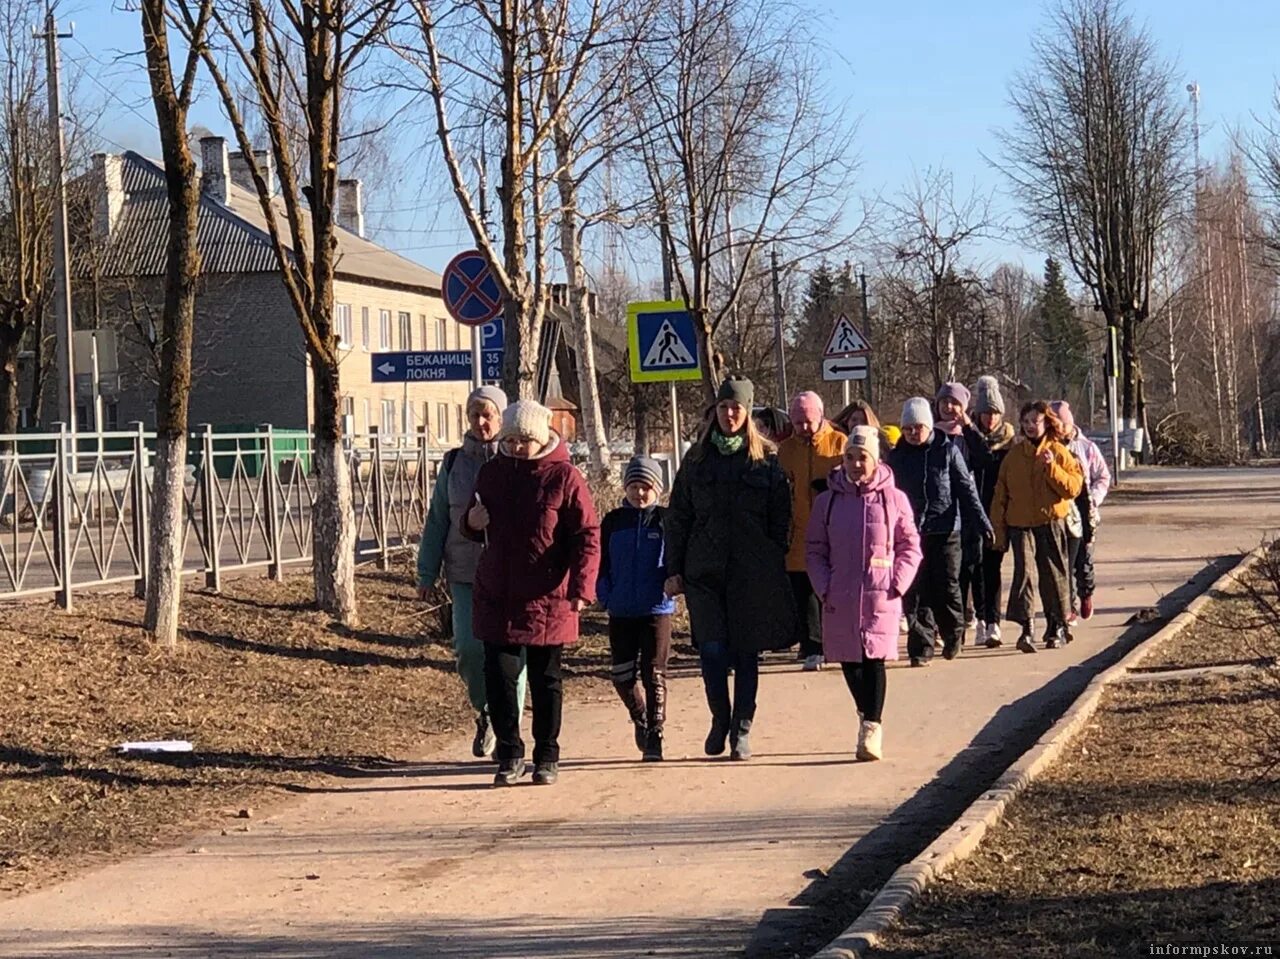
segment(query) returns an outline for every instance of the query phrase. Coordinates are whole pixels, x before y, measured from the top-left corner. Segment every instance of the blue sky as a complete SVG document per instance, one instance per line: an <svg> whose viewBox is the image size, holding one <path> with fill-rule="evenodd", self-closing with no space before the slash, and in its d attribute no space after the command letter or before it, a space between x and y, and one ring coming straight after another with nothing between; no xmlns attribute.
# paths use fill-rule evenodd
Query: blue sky
<svg viewBox="0 0 1280 959"><path fill-rule="evenodd" d="M897 193L917 171L941 167L953 172L958 190L1001 190L1003 177L982 158L998 151L992 131L1011 122L1005 93L1009 78L1029 61L1031 36L1044 22L1044 5L1020 0L900 0L836 3L815 26L835 50L828 77L832 94L847 99L860 124L857 146L860 157L859 192L867 198ZM1252 124L1251 114L1269 112L1276 74L1280 73L1280 4L1272 0L1227 0L1211 7L1188 0L1131 0L1129 10L1150 28L1162 50L1177 63L1186 79L1200 82L1204 154L1209 158L1225 151L1231 127ZM64 58L90 67L87 93L107 102L103 134L117 146L157 152L153 118L139 59L118 61L119 54L140 49L138 14L118 11L116 0L62 0L62 18L76 21L75 38L64 42ZM466 240L455 222L417 211L399 217L381 240L438 270ZM1002 259L1016 259L1038 272L1043 252L1022 247L1016 240L987 241L978 252L990 266ZM211 97L193 117L218 132L225 130ZM380 209L393 203L392 197L370 196L367 205Z"/></svg>

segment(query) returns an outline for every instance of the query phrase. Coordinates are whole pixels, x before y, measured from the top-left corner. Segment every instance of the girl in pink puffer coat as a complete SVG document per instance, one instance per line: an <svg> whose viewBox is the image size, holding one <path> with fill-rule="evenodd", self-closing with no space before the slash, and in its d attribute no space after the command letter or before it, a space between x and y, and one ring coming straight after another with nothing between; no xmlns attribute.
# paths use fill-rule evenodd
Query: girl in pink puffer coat
<svg viewBox="0 0 1280 959"><path fill-rule="evenodd" d="M879 463L880 439L874 427L856 427L849 437L841 466L830 472L827 489L815 501L806 534L806 563L814 591L823 600L823 650L827 662L839 662L856 705L860 722L856 756L860 761L882 758L882 713L886 688L886 660L897 659L902 597L913 581L923 557L912 508L905 494L896 487L891 470Z"/></svg>

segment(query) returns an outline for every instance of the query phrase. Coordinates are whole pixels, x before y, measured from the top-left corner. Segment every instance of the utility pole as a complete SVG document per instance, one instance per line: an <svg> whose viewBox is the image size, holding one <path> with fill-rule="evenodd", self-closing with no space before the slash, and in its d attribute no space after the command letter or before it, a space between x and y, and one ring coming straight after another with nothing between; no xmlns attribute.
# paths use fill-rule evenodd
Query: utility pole
<svg viewBox="0 0 1280 959"><path fill-rule="evenodd" d="M46 46L50 136L54 165L54 187L55 191L53 256L54 288L53 301L55 318L59 411L59 418L74 435L76 430L76 406L74 365L72 345L72 305L69 269L69 253L66 220L67 212L65 173L65 144L62 125L61 107L59 39L72 37L72 33L58 34L54 13L50 9L46 17L44 34L36 33L36 38L44 40ZM73 454L71 464L76 461Z"/></svg>
<svg viewBox="0 0 1280 959"><path fill-rule="evenodd" d="M781 295L777 252L776 246L771 248L771 269L776 363L778 371L779 409L787 410L789 406L784 339L783 334L783 308Z"/></svg>
<svg viewBox="0 0 1280 959"><path fill-rule="evenodd" d="M869 316L868 293L868 283L864 268L859 265L857 277L860 289L862 320L862 334L868 345L872 345ZM872 363L873 354L869 354L867 358L866 401L874 407Z"/></svg>

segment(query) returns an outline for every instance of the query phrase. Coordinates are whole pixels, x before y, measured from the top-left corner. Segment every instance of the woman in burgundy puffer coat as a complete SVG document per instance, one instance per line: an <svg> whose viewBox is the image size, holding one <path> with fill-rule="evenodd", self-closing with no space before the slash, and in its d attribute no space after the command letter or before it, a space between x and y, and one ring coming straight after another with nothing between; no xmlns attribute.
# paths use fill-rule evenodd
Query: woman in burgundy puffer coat
<svg viewBox="0 0 1280 959"><path fill-rule="evenodd" d="M515 785L525 773L524 743L521 738L517 681L526 655L533 714L535 783L549 785L557 781L562 703L561 655L563 647L578 640L579 612L593 600L600 555L599 521L585 480L569 459L566 445L550 428L551 412L533 401L518 401L505 409L499 439L499 455L481 468L476 481L475 504L462 518L463 534L486 543L476 570L473 599L474 636L485 644L486 691L497 742L495 757L500 763L494 785Z"/></svg>
<svg viewBox="0 0 1280 959"><path fill-rule="evenodd" d="M822 600L824 656L828 662L839 662L856 705L860 721L856 757L861 760L879 760L882 755L882 713L886 688L886 661L897 658L902 598L916 576L923 555L910 501L896 486L890 468L879 463L879 432L868 425L853 428L841 465L830 472L827 490L816 499L806 533L806 562L814 590Z"/></svg>

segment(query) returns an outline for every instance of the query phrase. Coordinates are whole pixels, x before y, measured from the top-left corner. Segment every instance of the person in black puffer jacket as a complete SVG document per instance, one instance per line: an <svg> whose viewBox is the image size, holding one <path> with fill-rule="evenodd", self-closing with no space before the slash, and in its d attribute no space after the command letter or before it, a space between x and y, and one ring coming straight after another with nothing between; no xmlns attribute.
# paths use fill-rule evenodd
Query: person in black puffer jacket
<svg viewBox="0 0 1280 959"><path fill-rule="evenodd" d="M917 577L904 599L904 612L908 621L908 653L912 666L927 666L932 657L935 630L942 636L944 658L952 659L962 650L964 630L963 609L959 585L961 554L961 522L983 531L984 537L991 537L992 527L978 496L973 477L956 445L943 433L934 429L931 405L924 397L914 397L904 404L902 416L902 439L888 458L897 485L910 499L921 535L924 558Z"/></svg>
<svg viewBox="0 0 1280 959"><path fill-rule="evenodd" d="M707 755L722 755L728 739L734 759L750 758L749 734L756 709L759 651L787 648L793 641L795 609L785 563L791 529L792 493L776 454L750 419L754 388L748 379L731 376L721 386L714 415L677 472L665 520L668 595L685 594L693 634L697 640L712 725L704 746ZM729 670L735 675L732 699L729 688Z"/></svg>
<svg viewBox="0 0 1280 959"><path fill-rule="evenodd" d="M969 448L969 460L982 504L989 517L1000 467L1016 439L1016 430L1004 419L1005 407L998 381L992 375L978 378L974 393L974 430L965 433ZM975 581L974 600L978 623L975 644L995 649L1003 644L1000 625L1002 614L1002 566L1005 553L996 550L985 540L982 545L980 579Z"/></svg>

